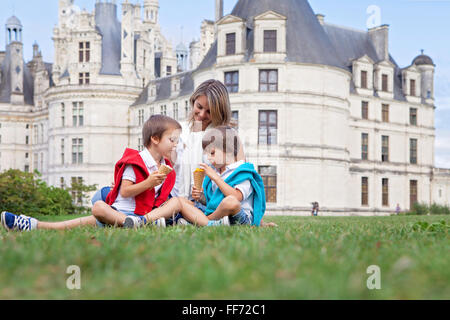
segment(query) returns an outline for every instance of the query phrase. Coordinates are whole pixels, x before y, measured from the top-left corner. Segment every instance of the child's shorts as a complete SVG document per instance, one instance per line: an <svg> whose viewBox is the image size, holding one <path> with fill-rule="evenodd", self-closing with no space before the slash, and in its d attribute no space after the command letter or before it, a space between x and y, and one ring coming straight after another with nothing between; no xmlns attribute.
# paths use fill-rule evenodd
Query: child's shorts
<svg viewBox="0 0 450 320"><path fill-rule="evenodd" d="M230 219L230 224L235 225L251 225L252 223L253 218L251 214L250 215L246 213L242 208L241 211L235 215L229 217ZM194 206L199 209L200 209L204 214L206 210L206 206L199 202L195 201Z"/></svg>
<svg viewBox="0 0 450 320"><path fill-rule="evenodd" d="M101 228L105 228L107 225L97 220L96 223L97 223L97 227ZM133 212L120 212L128 216L135 216L142 217L138 215L137 215ZM119 212L116 208L111 206L111 208Z"/></svg>

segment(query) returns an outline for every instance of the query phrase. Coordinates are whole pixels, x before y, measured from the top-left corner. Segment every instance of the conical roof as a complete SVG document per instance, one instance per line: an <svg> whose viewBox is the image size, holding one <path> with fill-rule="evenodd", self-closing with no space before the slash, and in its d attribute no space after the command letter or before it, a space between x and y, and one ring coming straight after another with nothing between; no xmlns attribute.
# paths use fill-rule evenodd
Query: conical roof
<svg viewBox="0 0 450 320"><path fill-rule="evenodd" d="M6 26L9 27L22 27L21 21L15 16L13 14L6 22Z"/></svg>

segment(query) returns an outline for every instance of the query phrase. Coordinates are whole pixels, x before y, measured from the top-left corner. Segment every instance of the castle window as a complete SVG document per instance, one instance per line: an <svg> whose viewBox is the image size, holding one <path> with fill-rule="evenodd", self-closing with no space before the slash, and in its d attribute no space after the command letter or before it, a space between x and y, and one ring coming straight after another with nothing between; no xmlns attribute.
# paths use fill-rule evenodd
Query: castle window
<svg viewBox="0 0 450 320"><path fill-rule="evenodd" d="M382 136L382 148L381 152L382 156L381 158L382 162L388 162L389 160L389 136Z"/></svg>
<svg viewBox="0 0 450 320"><path fill-rule="evenodd" d="M82 126L84 125L84 109L83 102L73 102L72 117L73 123L73 127Z"/></svg>
<svg viewBox="0 0 450 320"><path fill-rule="evenodd" d="M79 62L81 63L86 62L90 62L90 42L79 42Z"/></svg>
<svg viewBox="0 0 450 320"><path fill-rule="evenodd" d="M90 74L88 73L79 73L79 84L81 85L85 84L89 84L90 82Z"/></svg>
<svg viewBox="0 0 450 320"><path fill-rule="evenodd" d="M264 30L264 52L276 52L277 50L277 31L275 30Z"/></svg>
<svg viewBox="0 0 450 320"><path fill-rule="evenodd" d="M412 96L416 96L416 81L412 79L410 81L410 95Z"/></svg>
<svg viewBox="0 0 450 320"><path fill-rule="evenodd" d="M166 105L162 105L161 107L161 111L160 114L163 115L167 115L167 109Z"/></svg>
<svg viewBox="0 0 450 320"><path fill-rule="evenodd" d="M259 166L258 171L263 181L264 185L266 201L270 203L276 203L277 201L277 167L275 166Z"/></svg>
<svg viewBox="0 0 450 320"><path fill-rule="evenodd" d="M171 66L167 66L166 69L166 75L169 76L172 74L172 67Z"/></svg>
<svg viewBox="0 0 450 320"><path fill-rule="evenodd" d="M74 138L73 140L72 138L72 164L82 164L83 162L83 139Z"/></svg>
<svg viewBox="0 0 450 320"><path fill-rule="evenodd" d="M230 33L226 34L226 55L234 55L236 51L236 33Z"/></svg>
<svg viewBox="0 0 450 320"><path fill-rule="evenodd" d="M384 92L388 92L388 75L384 74L382 74L382 91Z"/></svg>
<svg viewBox="0 0 450 320"><path fill-rule="evenodd" d="M259 91L262 92L274 92L278 91L278 70L260 70L259 75Z"/></svg>
<svg viewBox="0 0 450 320"><path fill-rule="evenodd" d="M80 189L82 188L80 188L83 183L83 178L81 177L71 177L71 185L72 189L73 189L71 193L73 202L77 204L82 204L82 192Z"/></svg>
<svg viewBox="0 0 450 320"><path fill-rule="evenodd" d="M410 208L412 208L414 204L418 202L418 185L417 180L410 180Z"/></svg>
<svg viewBox="0 0 450 320"><path fill-rule="evenodd" d="M382 181L382 205L385 206L389 206L389 181L387 178L383 178Z"/></svg>
<svg viewBox="0 0 450 320"><path fill-rule="evenodd" d="M186 119L188 118L189 114L189 103L186 99L185 102L185 115Z"/></svg>
<svg viewBox="0 0 450 320"><path fill-rule="evenodd" d="M144 124L144 111L143 109L139 109L138 112L138 125L141 126Z"/></svg>
<svg viewBox="0 0 450 320"><path fill-rule="evenodd" d="M173 103L173 116L175 120L178 120L179 118L179 114L178 103Z"/></svg>
<svg viewBox="0 0 450 320"><path fill-rule="evenodd" d="M63 189L65 188L65 181L64 177L60 177L60 188Z"/></svg>
<svg viewBox="0 0 450 320"><path fill-rule="evenodd" d="M225 72L225 85L227 88L229 93L234 93L239 91L239 72L237 71L233 71L231 72Z"/></svg>
<svg viewBox="0 0 450 320"><path fill-rule="evenodd" d="M413 164L417 164L417 139L410 139L410 163Z"/></svg>
<svg viewBox="0 0 450 320"><path fill-rule="evenodd" d="M368 88L367 77L367 71L361 71L361 88L366 89Z"/></svg>
<svg viewBox="0 0 450 320"><path fill-rule="evenodd" d="M368 160L368 150L369 138L367 133L362 133L361 140L361 159L364 160Z"/></svg>
<svg viewBox="0 0 450 320"><path fill-rule="evenodd" d="M61 103L61 126L64 127L65 127L65 104L63 103Z"/></svg>
<svg viewBox="0 0 450 320"><path fill-rule="evenodd" d="M364 206L368 206L368 177L362 177L361 182L361 205Z"/></svg>
<svg viewBox="0 0 450 320"><path fill-rule="evenodd" d="M63 165L65 162L65 140L63 139L61 139L61 164Z"/></svg>
<svg viewBox="0 0 450 320"><path fill-rule="evenodd" d="M385 122L389 122L389 105L387 104L382 104L382 121Z"/></svg>
<svg viewBox="0 0 450 320"><path fill-rule="evenodd" d="M273 145L277 144L277 110L267 110L265 111L259 111L258 135L258 145Z"/></svg>
<svg viewBox="0 0 450 320"><path fill-rule="evenodd" d="M416 126L417 124L417 108L410 108L410 125L412 125Z"/></svg>
<svg viewBox="0 0 450 320"><path fill-rule="evenodd" d="M369 103L366 101L362 101L361 111L361 115L362 119L368 119L368 109Z"/></svg>
<svg viewBox="0 0 450 320"><path fill-rule="evenodd" d="M235 127L237 130L239 127L239 111L232 111L232 122L231 122Z"/></svg>

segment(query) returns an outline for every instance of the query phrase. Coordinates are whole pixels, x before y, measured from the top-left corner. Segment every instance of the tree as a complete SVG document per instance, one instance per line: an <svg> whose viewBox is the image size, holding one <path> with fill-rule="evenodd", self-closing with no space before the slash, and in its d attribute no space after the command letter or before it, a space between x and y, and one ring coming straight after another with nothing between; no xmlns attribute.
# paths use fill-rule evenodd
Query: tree
<svg viewBox="0 0 450 320"><path fill-rule="evenodd" d="M63 189L50 186L40 179L41 175L36 171L33 173L28 173L17 170L11 169L0 174L0 211L9 211L16 214L23 214L28 216L45 215L53 215L86 213L90 209L82 205L77 205L73 202L71 191L78 192L84 200L87 198L86 192L95 190L96 186L88 186L78 183L73 186L69 189Z"/></svg>

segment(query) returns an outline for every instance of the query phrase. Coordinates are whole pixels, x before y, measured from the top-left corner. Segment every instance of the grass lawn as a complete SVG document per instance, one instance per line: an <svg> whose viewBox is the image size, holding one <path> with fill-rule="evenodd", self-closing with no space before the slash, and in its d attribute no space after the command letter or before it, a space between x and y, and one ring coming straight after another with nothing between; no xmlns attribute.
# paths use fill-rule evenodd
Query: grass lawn
<svg viewBox="0 0 450 320"><path fill-rule="evenodd" d="M0 299L450 299L450 247L449 234L450 216L395 216L391 217L265 217L279 224L278 228L223 227L209 228L181 227L162 229L149 228L137 230L84 228L65 231L37 231L23 233L0 231ZM81 290L67 290L66 282L70 275L65 272L71 264L81 268ZM378 265L381 271L381 290L368 290L366 283L370 275L366 271L370 265ZM67 219L72 217L44 217L44 221ZM430 228L416 222L437 223Z"/></svg>

